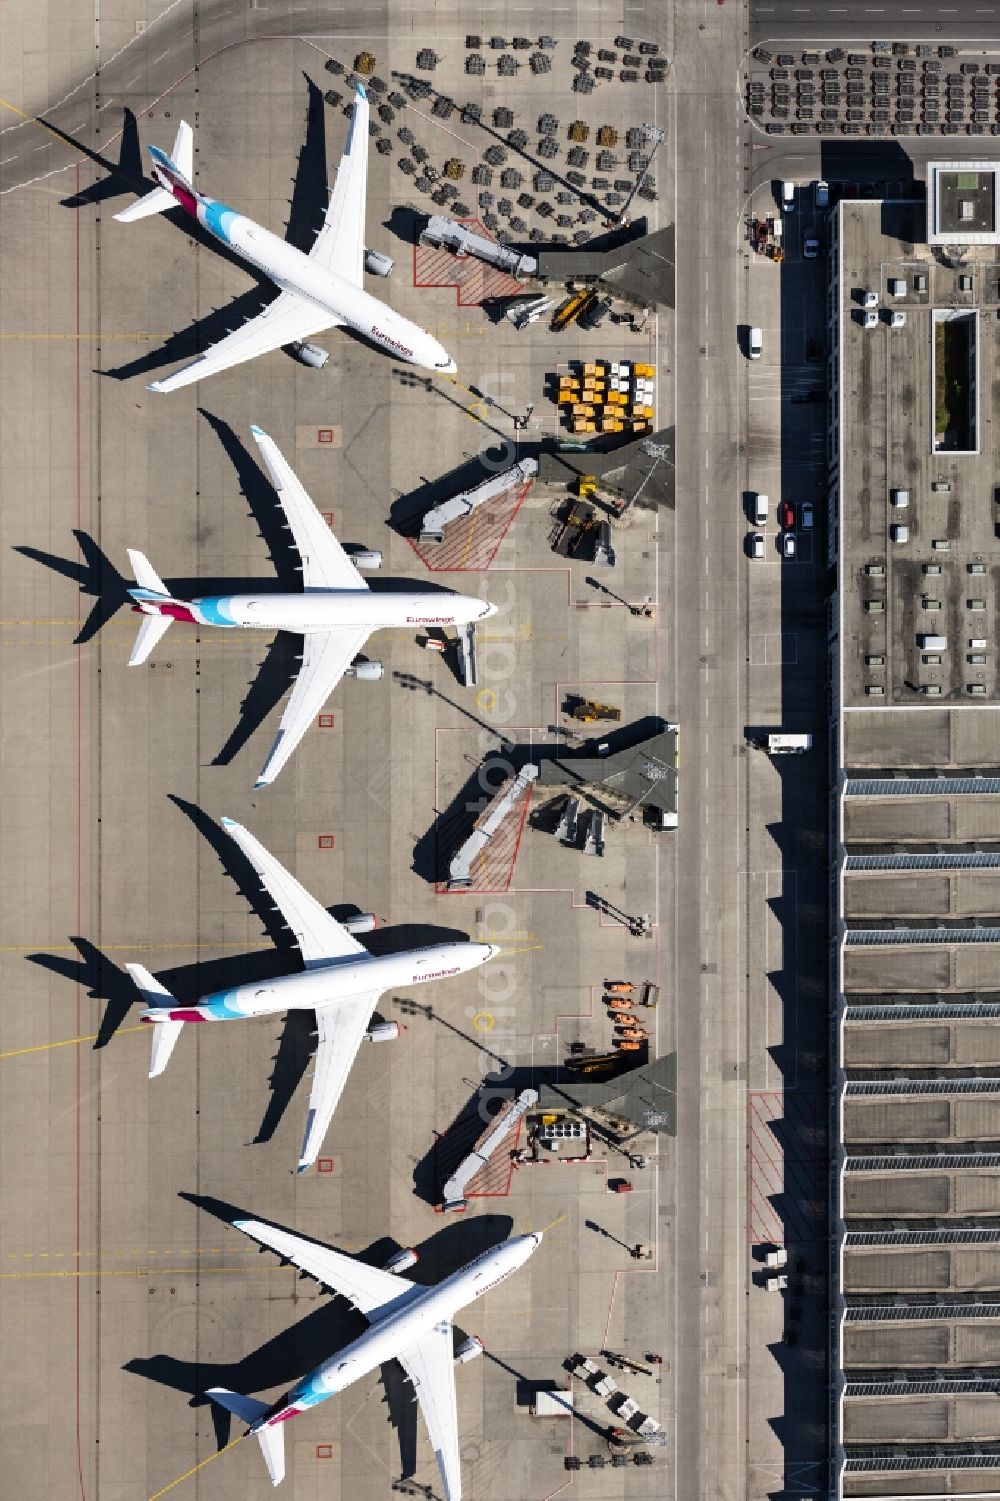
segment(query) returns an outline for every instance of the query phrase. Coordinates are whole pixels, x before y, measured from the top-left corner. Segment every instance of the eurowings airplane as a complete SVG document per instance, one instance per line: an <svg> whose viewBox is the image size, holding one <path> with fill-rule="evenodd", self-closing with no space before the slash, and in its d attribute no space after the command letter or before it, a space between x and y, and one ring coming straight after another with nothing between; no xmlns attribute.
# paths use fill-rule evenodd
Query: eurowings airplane
<svg viewBox="0 0 1000 1501"><path fill-rule="evenodd" d="M302 561L304 593L214 596L185 600L173 599L143 553L128 550L137 584L129 592L143 618L128 665L142 664L174 620L219 627L291 632L304 636L302 664L281 719L279 730L255 786L260 788L273 782L319 711L374 631L384 628L465 626L495 614L497 607L479 598L450 592L373 592L328 527L277 446L258 426L250 427L264 459ZM359 678L382 677L381 663L367 662L354 669ZM368 553L368 566L380 566L381 554Z"/></svg>
<svg viewBox="0 0 1000 1501"><path fill-rule="evenodd" d="M368 254L364 244L370 102L359 83L344 155L322 226L308 255L225 205L193 188L193 135L189 123L181 122L171 157L155 145L149 148L157 187L115 216L119 222L130 222L180 206L217 239L263 273L280 289L278 297L258 314L175 373L148 386L152 392L168 392L287 345L305 364L321 369L329 357L328 352L305 341L331 328L345 325L393 357L442 374L453 374L458 366L436 338L364 290L363 277ZM374 264L392 265L382 256Z"/></svg>
<svg viewBox="0 0 1000 1501"><path fill-rule="evenodd" d="M453 1354L453 1319L457 1312L503 1281L524 1264L542 1241L542 1231L519 1236L483 1253L435 1287L420 1287L400 1274L418 1259L413 1251L399 1253L389 1264L395 1271L374 1268L334 1250L255 1220L236 1220L235 1227L348 1300L369 1320L370 1329L312 1371L271 1406L221 1388L210 1389L207 1395L250 1426L247 1431L257 1437L273 1484L278 1486L285 1474L283 1423L332 1396L392 1359L398 1360L413 1385L441 1473L446 1501L462 1501L454 1367L482 1353L482 1342L473 1336Z"/></svg>
<svg viewBox="0 0 1000 1501"><path fill-rule="evenodd" d="M314 1073L298 1170L303 1173L316 1159L355 1058L364 1040L383 1041L399 1036L397 1022L369 1026L377 1003L386 991L439 980L473 969L495 956L497 948L489 943L449 942L379 957L371 955L345 926L332 917L244 827L224 817L220 822L253 867L292 932L302 956L304 971L209 994L189 1006L180 1003L140 964L126 966L147 1005L139 1020L153 1025L150 1079L164 1071L184 1024L272 1015L295 1009L315 1010L318 1039Z"/></svg>

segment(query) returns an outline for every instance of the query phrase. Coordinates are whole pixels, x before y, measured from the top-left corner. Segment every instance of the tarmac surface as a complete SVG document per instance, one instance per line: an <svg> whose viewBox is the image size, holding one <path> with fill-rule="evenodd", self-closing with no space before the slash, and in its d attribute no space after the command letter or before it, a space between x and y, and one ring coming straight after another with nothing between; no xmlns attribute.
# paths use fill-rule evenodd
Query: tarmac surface
<svg viewBox="0 0 1000 1501"><path fill-rule="evenodd" d="M468 1498L545 1498L566 1483L565 1455L582 1454L584 1495L655 1497L674 1487L670 1446L646 1469L613 1470L602 1432L612 1413L590 1396L574 1424L528 1416L533 1382L569 1384L564 1362L577 1351L660 1352L673 1373L660 1200L676 1164L653 1153L626 1196L607 1189L623 1160L602 1150L564 1175L523 1167L500 1196L447 1223L433 1214L436 1141L468 1107L487 1073L550 1068L575 1044L611 1045L600 985L605 977L659 978L660 929L640 941L586 904L588 890L652 916L673 855L638 823L614 830L599 868L528 829L507 893L440 896L430 851L451 788L460 795L486 752L559 723L565 695L594 690L636 720L658 712L659 623L629 611L627 601L658 600L659 516L639 507L619 543L615 585L627 602L608 606L548 544L554 495L535 487L483 574L427 572L398 523L414 495L468 461L513 451L512 413L535 401L534 437L557 427L544 377L569 357L657 358L655 322L640 336L615 323L556 347L544 327L521 332L456 304L455 289L413 286L410 189L391 158L370 155L368 240L398 258L384 295L448 344L467 383L430 383L348 339L330 338L333 357L319 377L279 353L172 396L150 396L144 383L191 352L261 300L248 273L169 219L115 225L124 182L50 132L77 127L102 160L118 164L124 107L139 117L138 140L170 146L179 117L195 123L197 183L263 223L310 237L347 130L342 110L322 104L326 57L373 49L382 68L414 69L410 11L342 13L337 38L317 35L323 12L296 12L293 36L285 13L209 7L102 27L100 78L74 89L93 65L93 32L21 16L21 53L7 46L1 96L26 114L45 109L49 128L10 112L0 229L5 551L0 698L4 727L3 855L17 875L2 917L4 1079L0 1157L0 1320L9 1357L3 1428L6 1485L23 1496L270 1495L256 1443L215 1454L229 1433L202 1395L212 1383L274 1396L358 1331L358 1320L224 1224L237 1212L269 1220L380 1261L399 1243L421 1249L420 1276L433 1281L511 1230L549 1227L543 1260L487 1299L469 1322L490 1353L457 1375L463 1478ZM126 545L141 547L178 594L287 580L295 564L247 430L256 421L274 437L342 539L384 549L383 575L484 592L501 610L479 641L479 687L462 688L447 662L397 632L372 642L387 669L378 686L345 680L273 789L251 792L294 668L294 643L173 628L145 669L125 667L135 625L125 601ZM468 933L503 945L490 970L381 1007L405 1027L399 1047L361 1051L315 1172L295 1177L311 1054L308 1021L267 1021L185 1034L165 1075L148 1081L147 1037L123 962L141 958L181 1000L295 965L216 822L223 813L244 821L322 902L376 912L384 946ZM288 1430L288 1496L439 1494L437 1466L400 1379L362 1382ZM585 104L593 123L656 114L653 89ZM635 1399L673 1432L673 1385L637 1376ZM407 112L436 160L462 147L415 106ZM539 112L539 93L523 78L505 95L520 114ZM571 37L541 107L568 95ZM676 1041L670 1004L654 1032L658 1053ZM431 39L444 56L454 39L445 26Z"/></svg>
<svg viewBox="0 0 1000 1501"><path fill-rule="evenodd" d="M868 44L873 40L953 40L956 36L966 38L995 37L1000 17L1000 7L988 0L959 0L951 6L938 6L919 0L905 6L871 5L865 0L842 0L836 5L821 5L809 0L751 0L749 7L751 32L754 44L772 39L801 38L819 45L847 40Z"/></svg>

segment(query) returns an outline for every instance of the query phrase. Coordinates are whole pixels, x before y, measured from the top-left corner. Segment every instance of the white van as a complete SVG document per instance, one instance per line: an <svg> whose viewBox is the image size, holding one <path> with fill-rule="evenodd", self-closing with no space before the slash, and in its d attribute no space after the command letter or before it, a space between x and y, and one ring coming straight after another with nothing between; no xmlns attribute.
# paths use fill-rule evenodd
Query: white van
<svg viewBox="0 0 1000 1501"><path fill-rule="evenodd" d="M748 346L749 358L753 360L761 357L763 349L763 332L761 327L752 326L749 331L749 337Z"/></svg>
<svg viewBox="0 0 1000 1501"><path fill-rule="evenodd" d="M756 492L754 500L754 521L757 526L765 526L768 520L769 506L769 496L765 493Z"/></svg>
<svg viewBox="0 0 1000 1501"><path fill-rule="evenodd" d="M785 213L793 212L796 207L796 191L794 182L790 181L782 181L782 208Z"/></svg>

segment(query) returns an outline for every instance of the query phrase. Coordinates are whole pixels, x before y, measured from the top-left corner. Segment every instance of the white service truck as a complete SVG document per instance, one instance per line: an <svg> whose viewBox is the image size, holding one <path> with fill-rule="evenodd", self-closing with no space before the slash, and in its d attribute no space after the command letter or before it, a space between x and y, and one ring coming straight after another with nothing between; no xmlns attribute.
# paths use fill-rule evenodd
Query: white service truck
<svg viewBox="0 0 1000 1501"><path fill-rule="evenodd" d="M770 755L778 755L804 753L812 748L812 734L769 733L767 737L767 750Z"/></svg>

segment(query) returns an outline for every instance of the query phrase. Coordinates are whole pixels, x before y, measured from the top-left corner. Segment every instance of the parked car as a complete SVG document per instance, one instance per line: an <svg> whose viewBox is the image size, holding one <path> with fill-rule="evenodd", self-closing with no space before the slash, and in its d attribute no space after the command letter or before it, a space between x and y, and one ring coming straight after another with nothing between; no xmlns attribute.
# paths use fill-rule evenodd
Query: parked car
<svg viewBox="0 0 1000 1501"><path fill-rule="evenodd" d="M761 532L756 532L751 535L750 543L751 547L751 555L754 560L762 560L764 557L764 536Z"/></svg>
<svg viewBox="0 0 1000 1501"><path fill-rule="evenodd" d="M796 556L796 534L792 531L788 531L782 534L781 542L782 548L782 556L786 559L794 559Z"/></svg>
<svg viewBox="0 0 1000 1501"><path fill-rule="evenodd" d="M815 234L807 233L803 237L803 258L808 259L814 259L818 257L819 251L819 243Z"/></svg>
<svg viewBox="0 0 1000 1501"><path fill-rule="evenodd" d="M818 209L824 209L829 206L830 194L829 184L824 180L818 180L815 186L815 207Z"/></svg>
<svg viewBox="0 0 1000 1501"><path fill-rule="evenodd" d="M814 523L814 511L812 503L808 502L802 502L800 509L800 528L804 531L812 530Z"/></svg>
<svg viewBox="0 0 1000 1501"><path fill-rule="evenodd" d="M795 509L793 503L788 500L783 500L779 507L779 525L786 530L793 530L795 526Z"/></svg>

